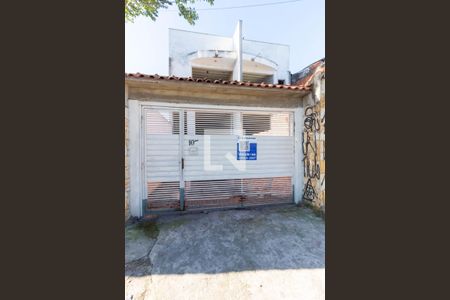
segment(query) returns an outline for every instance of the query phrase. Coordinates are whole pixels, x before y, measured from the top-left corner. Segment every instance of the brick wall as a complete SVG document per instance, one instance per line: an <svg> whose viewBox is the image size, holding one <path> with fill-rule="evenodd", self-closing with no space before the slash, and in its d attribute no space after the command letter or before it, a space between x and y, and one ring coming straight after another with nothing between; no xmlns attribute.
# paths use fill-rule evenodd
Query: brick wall
<svg viewBox="0 0 450 300"><path fill-rule="evenodd" d="M319 73L314 81L314 94L304 99L304 130L303 134L304 174L304 178L305 186L302 200L325 213L325 82L324 73Z"/></svg>

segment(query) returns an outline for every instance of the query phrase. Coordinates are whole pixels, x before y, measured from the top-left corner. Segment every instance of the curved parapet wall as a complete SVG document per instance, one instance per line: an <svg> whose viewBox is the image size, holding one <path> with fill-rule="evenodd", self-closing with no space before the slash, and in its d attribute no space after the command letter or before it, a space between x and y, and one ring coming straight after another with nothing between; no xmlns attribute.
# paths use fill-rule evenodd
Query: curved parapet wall
<svg viewBox="0 0 450 300"><path fill-rule="evenodd" d="M289 58L289 46L279 44L248 40L242 38L241 43L235 41L236 37L227 37L210 34L200 33L174 29L169 29L169 75L184 77L205 77L225 80L250 81L270 83L275 84L280 82L290 85ZM241 70L242 74L237 80L236 74L237 70ZM239 60L241 68L236 68ZM205 72L208 70L213 70L213 72ZM243 56L239 59L239 53Z"/></svg>

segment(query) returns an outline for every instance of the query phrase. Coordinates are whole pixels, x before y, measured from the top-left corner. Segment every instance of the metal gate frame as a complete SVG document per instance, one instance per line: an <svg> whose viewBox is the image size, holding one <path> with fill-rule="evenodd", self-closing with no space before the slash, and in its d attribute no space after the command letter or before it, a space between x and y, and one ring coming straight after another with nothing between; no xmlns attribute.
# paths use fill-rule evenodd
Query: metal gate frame
<svg viewBox="0 0 450 300"><path fill-rule="evenodd" d="M179 194L180 210L184 210L184 182L181 159L183 155L184 117L183 109L170 106L161 106L145 105L141 104L140 107L140 146L141 186L141 195L146 196L142 200L142 215L155 214L178 211L178 209L160 209L152 210L148 209L148 189L146 173L146 146L145 148L146 140L146 130L145 113L147 110L156 109L166 110L179 113L179 144L178 165L180 166L179 183Z"/></svg>
<svg viewBox="0 0 450 300"><path fill-rule="evenodd" d="M303 111L303 107L295 108L256 107L216 105L186 104L159 102L139 102L140 120L140 156L141 174L140 178L141 184L141 195L147 195L147 189L145 167L145 128L144 111L147 109L165 109L180 112L179 127L179 154L181 170L180 175L180 210L184 212L185 208L184 198L185 182L183 168L183 159L184 133L184 109L192 109L226 111L253 112L292 112L291 125L293 129L294 147L294 154L295 166L292 178L293 204L300 193L296 188L295 183L299 183L303 184L303 176L300 176L299 171L304 169L297 168L302 164L302 160L297 153L300 148L301 151L301 143L299 146L299 135L302 131L302 127L299 120ZM142 216L150 214L161 214L178 211L177 209L151 210L147 209L147 197L142 199ZM239 207L228 207L226 208L202 208L201 210L233 209ZM270 205L281 205L279 204L267 204Z"/></svg>

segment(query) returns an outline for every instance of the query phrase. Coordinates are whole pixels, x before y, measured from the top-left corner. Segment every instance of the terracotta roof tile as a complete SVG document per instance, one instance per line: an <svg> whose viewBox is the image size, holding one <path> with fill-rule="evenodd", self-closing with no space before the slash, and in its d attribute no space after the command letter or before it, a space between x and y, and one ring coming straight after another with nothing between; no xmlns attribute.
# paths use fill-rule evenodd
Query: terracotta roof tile
<svg viewBox="0 0 450 300"><path fill-rule="evenodd" d="M151 79L164 80L170 80L187 81L195 83L210 83L226 85L231 85L252 87L263 88L274 88L294 90L309 90L310 87L303 85L285 85L265 83L245 82L233 80L234 81L220 80L212 80L204 78L181 77L170 75L172 76L161 76L157 74L150 75L138 73L125 73L125 78L129 78L145 80Z"/></svg>

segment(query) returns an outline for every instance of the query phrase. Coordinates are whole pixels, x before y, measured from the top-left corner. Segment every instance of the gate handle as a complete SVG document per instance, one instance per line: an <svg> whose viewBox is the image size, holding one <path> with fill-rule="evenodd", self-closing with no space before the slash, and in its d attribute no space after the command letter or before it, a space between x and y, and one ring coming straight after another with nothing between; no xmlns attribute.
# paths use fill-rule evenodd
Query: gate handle
<svg viewBox="0 0 450 300"><path fill-rule="evenodd" d="M182 158L181 163L181 169L184 169L184 158Z"/></svg>

